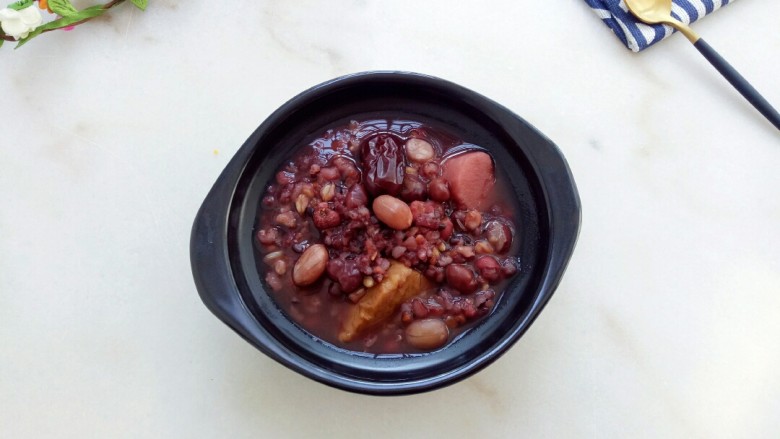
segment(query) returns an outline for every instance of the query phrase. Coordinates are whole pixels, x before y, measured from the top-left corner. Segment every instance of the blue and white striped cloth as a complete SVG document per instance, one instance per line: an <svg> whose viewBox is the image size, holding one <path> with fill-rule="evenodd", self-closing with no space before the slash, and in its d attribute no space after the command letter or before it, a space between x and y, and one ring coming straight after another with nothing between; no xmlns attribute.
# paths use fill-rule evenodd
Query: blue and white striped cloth
<svg viewBox="0 0 780 439"><path fill-rule="evenodd" d="M613 31L630 50L638 52L658 42L671 35L674 30L668 25L647 25L638 21L628 10L623 0L585 0L596 13ZM672 15L684 23L692 23L735 0L672 0Z"/></svg>

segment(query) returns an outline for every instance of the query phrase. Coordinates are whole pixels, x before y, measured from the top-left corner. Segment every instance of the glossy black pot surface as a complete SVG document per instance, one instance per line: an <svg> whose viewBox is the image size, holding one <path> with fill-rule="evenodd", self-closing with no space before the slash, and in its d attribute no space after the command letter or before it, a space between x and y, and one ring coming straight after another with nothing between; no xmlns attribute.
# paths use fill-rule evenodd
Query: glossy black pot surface
<svg viewBox="0 0 780 439"><path fill-rule="evenodd" d="M547 303L561 279L576 242L580 224L580 202L568 165L556 146L524 120L490 99L450 82L428 76L402 72L366 72L343 77L315 86L290 100L261 124L234 156L211 189L196 217L191 236L191 263L196 286L204 303L216 316L262 352L298 373L334 387L361 393L385 395L415 393L434 389L459 381L494 361L522 336ZM426 354L402 355L375 355L344 350L318 339L296 325L271 299L258 272L253 239L258 207L264 188L279 166L299 147L330 128L356 120L380 119L389 117L414 120L442 127L467 142L488 148L506 177L520 205L521 272L507 288L489 316L442 349Z"/></svg>

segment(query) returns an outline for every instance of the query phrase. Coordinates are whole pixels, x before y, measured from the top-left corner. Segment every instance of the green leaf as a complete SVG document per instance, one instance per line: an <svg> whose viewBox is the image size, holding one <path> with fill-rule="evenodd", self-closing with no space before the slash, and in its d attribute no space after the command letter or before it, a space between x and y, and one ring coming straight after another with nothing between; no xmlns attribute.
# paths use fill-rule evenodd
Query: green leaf
<svg viewBox="0 0 780 439"><path fill-rule="evenodd" d="M0 39L0 49L2 46L5 41L6 40Z"/></svg>
<svg viewBox="0 0 780 439"><path fill-rule="evenodd" d="M33 5L33 0L19 0L19 1L9 4L7 8L19 11L18 10L24 9Z"/></svg>
<svg viewBox="0 0 780 439"><path fill-rule="evenodd" d="M144 11L145 11L146 8L148 4L148 0L131 0L131 1L135 6Z"/></svg>
<svg viewBox="0 0 780 439"><path fill-rule="evenodd" d="M63 17L68 17L78 13L69 0L48 0L48 6L54 13Z"/></svg>
<svg viewBox="0 0 780 439"><path fill-rule="evenodd" d="M79 11L75 14L52 21L40 26L34 30L26 37L21 39L15 47L17 49L26 43L31 39L39 35L43 32L49 30L53 30L67 27L78 22L83 21L102 15L106 11L101 4Z"/></svg>

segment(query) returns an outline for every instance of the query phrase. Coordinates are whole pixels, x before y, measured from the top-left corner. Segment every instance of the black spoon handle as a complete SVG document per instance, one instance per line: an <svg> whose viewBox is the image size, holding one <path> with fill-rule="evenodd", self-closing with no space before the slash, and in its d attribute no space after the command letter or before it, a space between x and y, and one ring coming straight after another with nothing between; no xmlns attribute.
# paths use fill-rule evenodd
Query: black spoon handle
<svg viewBox="0 0 780 439"><path fill-rule="evenodd" d="M748 81L710 46L705 40L700 38L694 44L701 54L766 118L780 131L780 114Z"/></svg>

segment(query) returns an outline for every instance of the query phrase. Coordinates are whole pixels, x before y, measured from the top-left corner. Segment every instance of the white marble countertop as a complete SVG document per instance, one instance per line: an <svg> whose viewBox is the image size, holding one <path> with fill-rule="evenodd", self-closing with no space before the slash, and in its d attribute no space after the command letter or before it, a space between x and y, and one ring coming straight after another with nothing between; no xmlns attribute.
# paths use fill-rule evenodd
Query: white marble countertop
<svg viewBox="0 0 780 439"><path fill-rule="evenodd" d="M623 47L582 1L486 2L272 1L213 3L152 0L145 14L126 4L71 32L45 34L15 52L9 44L0 49L0 359L0 438L274 437L399 437L774 438L780 429L780 137L679 34L637 56ZM411 70L446 78L491 97L523 116L558 144L569 160L582 199L583 221L578 246L560 288L529 332L501 359L469 380L428 394L399 398L364 397L332 389L286 370L243 341L205 309L196 292L189 266L189 232L197 207L230 157L263 119L297 92L342 74L375 69ZM737 1L694 26L774 104L779 105L780 1Z"/></svg>

